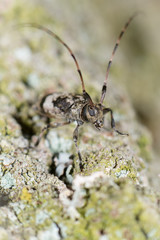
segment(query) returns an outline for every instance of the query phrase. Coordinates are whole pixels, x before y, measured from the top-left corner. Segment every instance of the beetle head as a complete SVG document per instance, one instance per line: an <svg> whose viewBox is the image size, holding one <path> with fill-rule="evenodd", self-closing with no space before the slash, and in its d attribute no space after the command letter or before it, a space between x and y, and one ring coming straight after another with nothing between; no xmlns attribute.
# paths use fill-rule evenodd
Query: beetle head
<svg viewBox="0 0 160 240"><path fill-rule="evenodd" d="M106 109L104 106L99 103L100 104L89 105L91 104L86 104L83 109L82 112L82 118L84 121L92 123L96 128L96 129L101 130L99 129L103 128L104 122L104 114L106 113L105 109Z"/></svg>

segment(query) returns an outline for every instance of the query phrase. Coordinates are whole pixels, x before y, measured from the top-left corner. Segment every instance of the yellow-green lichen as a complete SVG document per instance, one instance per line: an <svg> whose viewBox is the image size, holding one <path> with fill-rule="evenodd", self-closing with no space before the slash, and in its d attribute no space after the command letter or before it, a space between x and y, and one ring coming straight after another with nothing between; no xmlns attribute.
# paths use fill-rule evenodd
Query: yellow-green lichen
<svg viewBox="0 0 160 240"><path fill-rule="evenodd" d="M147 161L150 161L151 159L151 154L150 149L151 143L149 137L145 136L146 135L141 135L138 140L137 143L139 147L140 151L140 155Z"/></svg>
<svg viewBox="0 0 160 240"><path fill-rule="evenodd" d="M33 22L37 22L37 23L46 21L51 20L48 15L47 15L42 7L38 5L34 5L34 3L28 2L24 3L24 2L19 0L15 2L14 2L13 6L5 15L6 22L7 21L11 21L15 20L20 23L29 22L31 18ZM27 4L27 7L24 7L24 4ZM35 13L36 11L36 15Z"/></svg>
<svg viewBox="0 0 160 240"><path fill-rule="evenodd" d="M121 164L120 165L120 166L114 170L113 169L114 174L117 178L126 177L128 177L134 180L138 177L137 176L135 168L133 168L131 161L127 161L127 163L126 161L124 165L123 163Z"/></svg>
<svg viewBox="0 0 160 240"><path fill-rule="evenodd" d="M128 238L133 240L146 239L146 237L151 240L158 239L160 218L155 209L151 210L151 214L156 214L153 221L150 219L149 214L147 215L145 214L147 207L145 203L145 198L141 192L141 190L136 190L136 189L132 182L123 180L119 182L117 186L110 186L106 183L103 183L97 190L96 186L88 190L86 203L83 208L78 211L81 213L81 218L74 226L69 228L68 237L67 239L91 239L95 240L106 234L107 238L111 240L117 240L128 239ZM146 215L146 219L142 216ZM148 224L151 225L147 228Z"/></svg>
<svg viewBox="0 0 160 240"><path fill-rule="evenodd" d="M31 192L30 194L25 186L22 190L22 192L20 196L20 199L24 201L31 202L32 197Z"/></svg>

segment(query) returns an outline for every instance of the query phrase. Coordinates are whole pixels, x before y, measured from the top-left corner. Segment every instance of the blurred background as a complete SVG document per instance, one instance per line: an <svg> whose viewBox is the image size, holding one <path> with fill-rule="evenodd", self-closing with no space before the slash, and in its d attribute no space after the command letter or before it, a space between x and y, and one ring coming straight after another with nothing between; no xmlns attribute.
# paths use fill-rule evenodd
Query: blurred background
<svg viewBox="0 0 160 240"><path fill-rule="evenodd" d="M63 0L30 0L26 1L10 0L1 0L0 5L1 35L8 34L12 25L23 22L36 22L48 26L55 31L60 34L74 51L79 61L84 76L87 80L86 85L92 85L91 82L96 85L97 96L99 96L105 76L107 64L117 38L124 24L132 14L133 15L137 11L141 13L136 17L127 30L121 42L113 62L108 81L108 95L116 88L125 88L140 121L149 128L152 133L153 139L153 146L158 155L160 152L160 107L159 101L160 93L160 80L159 82L160 69L159 65L160 61L160 33L159 29L160 23L160 1L156 0L136 0L132 1L122 0L83 0L79 1L71 0L67 1ZM68 65L62 62L62 68L64 72L64 81L70 77L70 73L67 71ZM6 37L4 41L12 42L12 38L8 39ZM76 72L75 70L76 83L79 88ZM71 89L67 80L66 88ZM72 62L67 54L67 62ZM61 51L61 45L58 50ZM57 61L61 62L61 58ZM42 68L47 71L46 68Z"/></svg>

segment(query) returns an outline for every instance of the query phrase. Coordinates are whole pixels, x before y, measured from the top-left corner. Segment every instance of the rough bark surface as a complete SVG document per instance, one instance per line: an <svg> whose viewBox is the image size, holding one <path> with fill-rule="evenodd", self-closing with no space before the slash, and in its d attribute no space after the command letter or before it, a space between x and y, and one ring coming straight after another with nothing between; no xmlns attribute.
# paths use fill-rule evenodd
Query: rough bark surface
<svg viewBox="0 0 160 240"><path fill-rule="evenodd" d="M71 40L70 45L75 45L75 49L79 50L75 42L63 33L63 24L48 16L44 9L36 5L24 7L20 2L12 5L8 0L8 5L1 10L2 22L0 44L1 53L0 58L0 194L0 240L16 240L20 239L33 240L85 239L100 240L160 240L160 223L159 196L150 185L147 171L152 159L151 136L147 129L138 122L133 108L125 91L117 86L110 87L110 93L107 99L114 111L117 128L130 132L129 137L118 135L110 131L96 131L93 127L85 125L80 132L79 146L82 152L84 168L80 173L77 162L78 158L72 139L74 124L61 128L48 131L38 147L33 147L40 130L47 124L47 119L38 115L34 109L34 105L39 99L41 94L53 91L76 92L80 93L81 89L80 82L72 65L72 61L63 48L39 30L14 28L11 26L5 29L6 24L10 25L11 21L16 18L13 24L29 21L43 23L43 25L53 26L57 33ZM85 81L88 91L94 98L99 97L97 88L102 89L96 82L92 84L88 73L84 71ZM106 125L110 126L110 119L106 117ZM93 77L99 80L99 73Z"/></svg>

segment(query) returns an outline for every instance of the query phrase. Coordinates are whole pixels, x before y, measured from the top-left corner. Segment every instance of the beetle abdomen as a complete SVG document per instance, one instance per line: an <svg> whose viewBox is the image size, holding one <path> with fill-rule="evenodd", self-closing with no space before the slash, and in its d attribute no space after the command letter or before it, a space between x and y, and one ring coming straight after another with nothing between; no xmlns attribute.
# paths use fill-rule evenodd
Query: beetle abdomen
<svg viewBox="0 0 160 240"><path fill-rule="evenodd" d="M71 106L73 103L72 98L71 100L70 95L60 93L56 93L57 92L44 96L41 100L41 101L39 105L40 111L41 113L47 115L49 117L61 118L65 118L66 114L67 114L68 110Z"/></svg>

